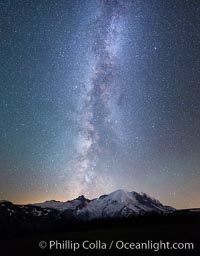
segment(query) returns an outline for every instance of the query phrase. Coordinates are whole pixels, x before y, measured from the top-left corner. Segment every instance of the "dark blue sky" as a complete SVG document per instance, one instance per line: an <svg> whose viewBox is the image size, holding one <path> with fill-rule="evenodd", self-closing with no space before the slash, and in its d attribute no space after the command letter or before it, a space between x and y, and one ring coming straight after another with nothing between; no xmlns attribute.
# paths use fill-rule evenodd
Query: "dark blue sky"
<svg viewBox="0 0 200 256"><path fill-rule="evenodd" d="M150 194L167 204L177 207L199 207L200 179L200 51L199 16L200 6L198 1L173 1L105 0L17 1L13 0L7 1L0 0L0 167L0 198L20 203L40 201L48 199L67 200L84 193L89 198L121 188Z"/></svg>

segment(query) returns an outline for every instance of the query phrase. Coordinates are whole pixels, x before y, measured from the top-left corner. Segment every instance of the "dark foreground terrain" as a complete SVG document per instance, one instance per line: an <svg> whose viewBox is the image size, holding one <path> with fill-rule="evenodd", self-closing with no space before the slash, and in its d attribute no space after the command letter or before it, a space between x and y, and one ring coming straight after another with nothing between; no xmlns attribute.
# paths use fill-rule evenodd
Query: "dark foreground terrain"
<svg viewBox="0 0 200 256"><path fill-rule="evenodd" d="M200 256L200 215L196 212L191 213L178 211L172 215L168 216L152 215L154 216L142 216L130 218L129 219L103 220L87 222L73 223L64 226L62 230L52 232L28 233L4 239L3 237L0 242L0 255L4 256L17 255L91 255L159 255L163 256L168 255L172 256L181 255L189 256L192 255ZM156 242L169 242L170 246L174 243L193 243L194 249L176 249L157 250L156 246L149 250L129 249L120 249L122 245L122 242L127 243L131 242L135 243L142 242L147 242L151 243ZM85 247L89 248L89 242L94 243L90 246L95 246L95 249L83 249L83 241L90 241L85 243ZM54 240L57 240L57 249L55 249L55 245L50 249L50 241ZM74 253L74 247L79 247L80 247ZM119 249L115 248L118 241ZM46 246L43 250L39 247L39 243L42 248ZM126 244L126 248L130 245Z"/></svg>

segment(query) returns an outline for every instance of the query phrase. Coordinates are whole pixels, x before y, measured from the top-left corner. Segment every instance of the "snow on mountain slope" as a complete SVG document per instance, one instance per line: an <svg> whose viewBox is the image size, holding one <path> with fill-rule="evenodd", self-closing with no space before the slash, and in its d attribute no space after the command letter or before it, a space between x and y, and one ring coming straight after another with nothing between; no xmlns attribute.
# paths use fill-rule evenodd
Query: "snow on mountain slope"
<svg viewBox="0 0 200 256"><path fill-rule="evenodd" d="M61 211L66 210L74 210L78 208L81 208L87 205L90 200L87 199L83 196L79 196L79 197L73 200L64 202L56 201L54 200L48 201L41 203L37 203L33 205L38 206L39 206L43 208L51 208L56 209Z"/></svg>
<svg viewBox="0 0 200 256"><path fill-rule="evenodd" d="M14 219L20 219L20 218L24 219L32 217L47 217L55 215L60 215L60 212L55 209L42 208L37 206L31 205L16 205L8 201L0 201L0 220L2 216L9 216L13 218Z"/></svg>
<svg viewBox="0 0 200 256"><path fill-rule="evenodd" d="M174 209L167 206L163 206L158 200L154 199L143 193L140 194L135 192L128 192L124 190L118 190L111 193L112 194L105 195L93 200L83 208L77 210L76 215L78 219L87 219L120 217L127 217L133 215L143 214L147 212L151 212L168 213Z"/></svg>
<svg viewBox="0 0 200 256"><path fill-rule="evenodd" d="M169 213L175 210L171 207L162 205L159 201L151 197L144 193L130 192L123 190L117 190L107 195L103 195L98 198L91 200L86 199L83 195L73 200L64 202L54 201L54 200L36 204L33 206L38 206L42 208L48 208L55 209L61 211L67 211L76 218L85 220L99 218L127 217L133 215L141 215L147 212Z"/></svg>

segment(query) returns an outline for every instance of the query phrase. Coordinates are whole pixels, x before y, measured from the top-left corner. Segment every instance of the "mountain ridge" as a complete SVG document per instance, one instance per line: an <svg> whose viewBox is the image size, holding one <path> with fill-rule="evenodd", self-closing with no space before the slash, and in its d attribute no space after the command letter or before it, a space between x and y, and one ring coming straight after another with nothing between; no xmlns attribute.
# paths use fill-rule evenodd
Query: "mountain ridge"
<svg viewBox="0 0 200 256"><path fill-rule="evenodd" d="M28 204L27 206L37 207L41 207L43 209L47 209L47 208L59 211L60 212L66 212L70 213L73 217L78 219L85 220L104 218L128 217L132 215L142 215L148 212L154 212L167 214L176 210L172 207L163 205L160 201L154 198L143 192L139 193L134 191L130 192L122 189L119 189L108 194L101 195L100 197L92 199L88 199L83 195L71 200L65 201L64 202L53 200L49 200L44 202L32 204Z"/></svg>
<svg viewBox="0 0 200 256"><path fill-rule="evenodd" d="M4 200L0 200L0 237L4 237L17 236L17 234L35 233L46 232L57 230L59 231L71 229L72 230L89 225L92 227L93 223L114 223L118 220L123 222L125 219L129 220L136 218L135 220L145 221L157 218L158 216L169 219L173 218L173 216L180 216L180 218L185 218L185 216L199 217L200 209L193 209L177 210L169 206L164 205L158 200L149 196L145 193L130 192L123 190L117 190L112 193L95 198L91 200L84 197L83 195L71 200L64 202L53 200L49 200L42 203L20 205ZM147 219L149 215L151 217Z"/></svg>

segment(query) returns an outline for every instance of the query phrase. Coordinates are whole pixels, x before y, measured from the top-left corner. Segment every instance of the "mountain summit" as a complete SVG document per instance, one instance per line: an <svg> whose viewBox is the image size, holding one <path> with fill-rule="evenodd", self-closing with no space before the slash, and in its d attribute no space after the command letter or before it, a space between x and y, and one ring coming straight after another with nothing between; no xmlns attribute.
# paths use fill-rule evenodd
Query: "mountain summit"
<svg viewBox="0 0 200 256"><path fill-rule="evenodd" d="M10 202L3 200L0 201L0 231L0 237L2 237L19 234L45 231L52 230L63 230L63 227L68 227L75 224L78 225L83 221L89 221L95 219L102 219L125 218L134 216L143 215L147 213L152 213L149 215L155 216L154 213L168 214L172 213L176 210L170 206L165 206L155 199L144 193L130 192L123 190L118 190L109 194L100 196L101 197L90 200L84 197L83 195L69 201L63 202L52 200L41 203L22 205L16 205Z"/></svg>
<svg viewBox="0 0 200 256"><path fill-rule="evenodd" d="M103 195L98 198L92 199L93 200L86 199L83 195L73 200L62 202L52 200L42 203L34 204L42 208L50 208L55 209L61 211L70 211L75 218L84 220L104 218L127 217L134 215L142 215L148 212L167 213L165 214L172 212L174 209L171 207L162 205L159 201L151 197L144 193L130 192L121 189L111 193L107 195Z"/></svg>
<svg viewBox="0 0 200 256"><path fill-rule="evenodd" d="M172 207L162 205L159 201L151 197L144 193L130 192L123 190L118 190L106 195L100 196L99 198L91 200L83 209L77 210L76 215L79 219L87 219L104 218L127 217L134 215L142 215L148 212L167 213L174 211Z"/></svg>

